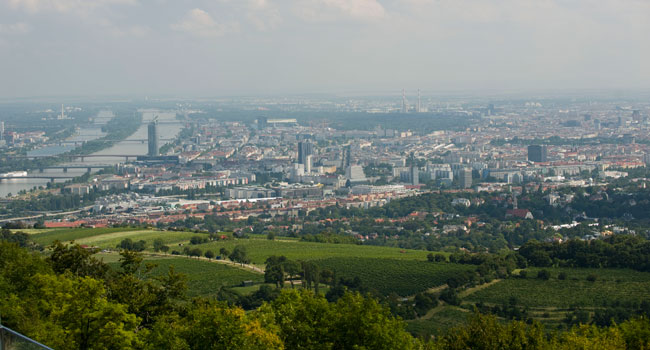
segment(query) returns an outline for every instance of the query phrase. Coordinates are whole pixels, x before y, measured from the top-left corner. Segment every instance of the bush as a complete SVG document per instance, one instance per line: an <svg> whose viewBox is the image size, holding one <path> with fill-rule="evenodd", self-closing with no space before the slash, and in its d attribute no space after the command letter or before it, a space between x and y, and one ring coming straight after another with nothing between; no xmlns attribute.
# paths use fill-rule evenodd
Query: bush
<svg viewBox="0 0 650 350"><path fill-rule="evenodd" d="M546 280L550 279L551 275L551 273L547 270L543 269L543 270L538 271L537 278L539 279Z"/></svg>
<svg viewBox="0 0 650 350"><path fill-rule="evenodd" d="M435 262L446 262L447 260L446 256L442 254L438 253L439 254L435 254L434 258Z"/></svg>
<svg viewBox="0 0 650 350"><path fill-rule="evenodd" d="M523 270L523 269L519 271L519 276L520 278L524 278L524 280L527 276L527 270Z"/></svg>
<svg viewBox="0 0 650 350"><path fill-rule="evenodd" d="M447 303L451 305L458 306L461 304L461 300L457 293L455 289L449 288L447 288L441 293L439 298Z"/></svg>
<svg viewBox="0 0 650 350"><path fill-rule="evenodd" d="M142 251L146 249L146 243L144 240L140 240L136 242L129 238L127 238L123 240L117 246L117 248L120 248L125 250L136 251Z"/></svg>
<svg viewBox="0 0 650 350"><path fill-rule="evenodd" d="M588 281L591 282L595 282L597 280L598 276L594 274L591 274L586 277L587 282Z"/></svg>
<svg viewBox="0 0 650 350"><path fill-rule="evenodd" d="M558 279L561 280L565 280L567 278L567 274L564 272L562 272L558 274Z"/></svg>
<svg viewBox="0 0 650 350"><path fill-rule="evenodd" d="M208 237L194 236L190 238L190 244L194 245L206 243L209 241Z"/></svg>
<svg viewBox="0 0 650 350"><path fill-rule="evenodd" d="M194 257L200 257L202 254L202 250L198 248L194 248L190 250L188 255Z"/></svg>

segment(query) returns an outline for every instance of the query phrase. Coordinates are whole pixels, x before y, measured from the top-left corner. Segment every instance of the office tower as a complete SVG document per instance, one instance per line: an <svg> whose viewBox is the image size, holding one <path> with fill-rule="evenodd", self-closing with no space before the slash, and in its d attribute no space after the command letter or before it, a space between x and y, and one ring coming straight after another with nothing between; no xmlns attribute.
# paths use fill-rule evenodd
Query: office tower
<svg viewBox="0 0 650 350"><path fill-rule="evenodd" d="M59 114L57 117L57 119L61 120L66 119L66 117L64 111L64 106L62 103L61 110L60 116Z"/></svg>
<svg viewBox="0 0 650 350"><path fill-rule="evenodd" d="M268 125L268 119L265 117L259 117L256 119L257 127L257 128L261 130L266 128Z"/></svg>
<svg viewBox="0 0 650 350"><path fill-rule="evenodd" d="M366 179L365 174L363 170L363 167L359 165L350 165L346 170L346 178L353 182L358 181L365 181Z"/></svg>
<svg viewBox="0 0 650 350"><path fill-rule="evenodd" d="M307 155L305 158L304 168L304 172L307 174L311 173L312 171L312 155Z"/></svg>
<svg viewBox="0 0 650 350"><path fill-rule="evenodd" d="M305 165L306 157L313 154L313 145L311 142L307 141L303 141L298 143L298 161L297 163Z"/></svg>
<svg viewBox="0 0 650 350"><path fill-rule="evenodd" d="M646 166L646 167L650 167L650 153L646 153L645 155L644 153L644 162Z"/></svg>
<svg viewBox="0 0 650 350"><path fill-rule="evenodd" d="M472 169L468 168L464 168L459 171L459 183L461 188L471 188L472 184Z"/></svg>
<svg viewBox="0 0 650 350"><path fill-rule="evenodd" d="M545 145L531 145L529 146L528 147L528 160L534 162L546 162L548 161L547 152L547 146Z"/></svg>
<svg viewBox="0 0 650 350"><path fill-rule="evenodd" d="M490 117L491 116L495 114L495 108L494 104L489 104L487 108L487 113Z"/></svg>
<svg viewBox="0 0 650 350"><path fill-rule="evenodd" d="M342 168L347 169L351 164L351 147L352 146L348 145L344 147L343 154Z"/></svg>
<svg viewBox="0 0 650 350"><path fill-rule="evenodd" d="M159 156L158 136L157 125L158 123L156 118L148 125L148 156Z"/></svg>
<svg viewBox="0 0 650 350"><path fill-rule="evenodd" d="M421 112L421 100L420 89L418 89L418 99L416 108L416 112L419 113Z"/></svg>
<svg viewBox="0 0 650 350"><path fill-rule="evenodd" d="M4 139L4 135L5 129L4 121L0 121L0 140L3 140Z"/></svg>
<svg viewBox="0 0 650 350"><path fill-rule="evenodd" d="M410 178L411 184L415 186L419 185L419 168L416 166L411 166L410 171Z"/></svg>

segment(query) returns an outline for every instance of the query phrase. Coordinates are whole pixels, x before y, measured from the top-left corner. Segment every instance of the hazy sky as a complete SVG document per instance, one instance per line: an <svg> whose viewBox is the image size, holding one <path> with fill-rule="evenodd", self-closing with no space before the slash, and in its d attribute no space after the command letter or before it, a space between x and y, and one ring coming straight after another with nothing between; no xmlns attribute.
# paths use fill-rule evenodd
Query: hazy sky
<svg viewBox="0 0 650 350"><path fill-rule="evenodd" d="M251 94L376 92L381 93L420 88L424 91L609 88L650 88L650 0L0 0L0 98L43 95L168 94L183 96L209 96Z"/></svg>

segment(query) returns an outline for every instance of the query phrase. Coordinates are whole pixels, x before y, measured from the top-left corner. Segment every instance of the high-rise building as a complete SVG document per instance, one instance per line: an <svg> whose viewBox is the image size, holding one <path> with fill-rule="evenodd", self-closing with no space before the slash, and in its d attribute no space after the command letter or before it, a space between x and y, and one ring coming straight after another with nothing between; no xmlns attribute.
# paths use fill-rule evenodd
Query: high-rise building
<svg viewBox="0 0 650 350"><path fill-rule="evenodd" d="M402 92L402 100L401 113L407 113L408 111L408 104L405 93L405 89L403 89Z"/></svg>
<svg viewBox="0 0 650 350"><path fill-rule="evenodd" d="M459 183L461 188L471 188L472 184L472 169L468 168L464 168L459 170Z"/></svg>
<svg viewBox="0 0 650 350"><path fill-rule="evenodd" d="M298 143L298 162L296 163L302 164L304 165L306 161L306 157L310 155L313 155L313 145L311 142L307 141L303 141Z"/></svg>
<svg viewBox="0 0 650 350"><path fill-rule="evenodd" d="M419 185L419 168L416 166L411 166L410 171L410 180L411 184L415 186Z"/></svg>
<svg viewBox="0 0 650 350"><path fill-rule="evenodd" d="M547 150L547 146L545 145L531 145L529 146L528 147L528 160L534 162L546 162L548 161Z"/></svg>
<svg viewBox="0 0 650 350"><path fill-rule="evenodd" d="M153 121L148 124L148 156L158 156L159 154L158 133L157 126L158 122L155 118Z"/></svg>
<svg viewBox="0 0 650 350"><path fill-rule="evenodd" d="M646 167L650 167L650 153L646 153L645 155L644 153L644 162L646 166Z"/></svg>
<svg viewBox="0 0 650 350"><path fill-rule="evenodd" d="M312 155L307 155L305 158L304 169L305 173L309 174L310 173L312 172Z"/></svg>
<svg viewBox="0 0 650 350"><path fill-rule="evenodd" d="M3 140L4 138L5 126L4 121L0 121L0 140Z"/></svg>
<svg viewBox="0 0 650 350"><path fill-rule="evenodd" d="M364 171L362 166L358 165L350 165L346 170L346 178L352 182L366 181L366 179Z"/></svg>
<svg viewBox="0 0 650 350"><path fill-rule="evenodd" d="M345 169L351 165L351 147L352 146L348 145L343 148L342 157L342 168Z"/></svg>
<svg viewBox="0 0 650 350"><path fill-rule="evenodd" d="M265 117L258 117L256 120L257 128L261 130L266 128L268 125L268 119Z"/></svg>

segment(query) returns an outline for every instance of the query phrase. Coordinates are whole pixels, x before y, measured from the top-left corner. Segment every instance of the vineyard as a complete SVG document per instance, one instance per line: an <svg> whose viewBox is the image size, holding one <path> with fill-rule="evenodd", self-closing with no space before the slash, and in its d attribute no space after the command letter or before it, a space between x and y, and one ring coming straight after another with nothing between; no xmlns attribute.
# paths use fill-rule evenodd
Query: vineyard
<svg viewBox="0 0 650 350"><path fill-rule="evenodd" d="M375 290L384 295L395 293L401 296L409 296L446 283L447 279L461 272L474 269L474 266L445 263L434 263L423 261L389 259L369 258L331 258L314 261L322 268L326 268L336 272L337 277L353 278L358 276L365 287Z"/></svg>
<svg viewBox="0 0 650 350"><path fill-rule="evenodd" d="M575 306L580 307L600 307L610 305L617 302L640 302L647 299L650 288L650 273L619 269L549 268L551 276L549 280L537 279L537 273L540 269L528 269L526 278L512 277L469 295L465 300L473 302L481 302L493 304L501 304L508 303L511 299L516 300L518 305L528 307L545 307L566 308ZM588 281L586 278L591 275L596 276L595 281ZM567 275L563 280L558 278L561 272Z"/></svg>
<svg viewBox="0 0 650 350"><path fill-rule="evenodd" d="M264 278L262 274L252 272L235 267L213 262L202 260L177 257L179 258L147 258L144 263L152 263L157 265L151 271L153 275L167 274L169 266L173 266L175 272L184 274L187 278L188 294L190 297L199 296L205 296L214 295L223 286L227 287L240 286L243 281L263 282ZM114 268L119 268L119 263L113 262L109 264Z"/></svg>
<svg viewBox="0 0 650 350"><path fill-rule="evenodd" d="M215 252L219 252L220 248L225 248L231 251L238 245L246 247L248 256L253 264L262 265L269 256L276 255L283 255L292 260L310 260L330 258L348 258L353 257L376 258L382 258L406 260L415 260L426 261L426 256L429 252L421 250L407 250L389 247L372 246L307 242L283 240L251 239L235 239L208 243L195 246L205 251L209 249Z"/></svg>

